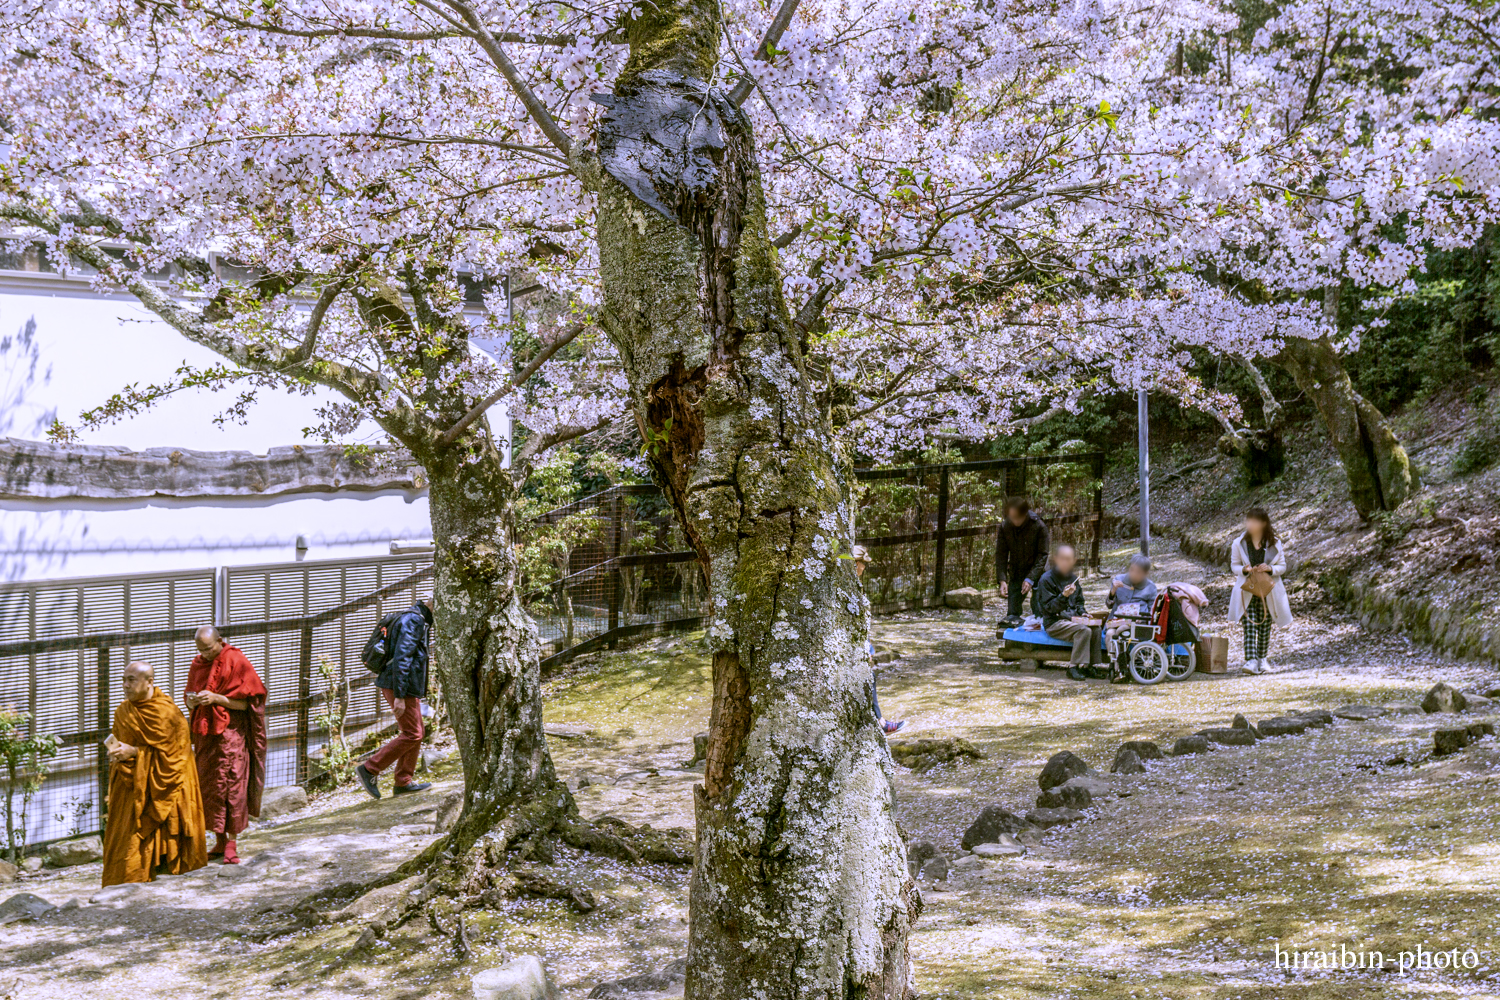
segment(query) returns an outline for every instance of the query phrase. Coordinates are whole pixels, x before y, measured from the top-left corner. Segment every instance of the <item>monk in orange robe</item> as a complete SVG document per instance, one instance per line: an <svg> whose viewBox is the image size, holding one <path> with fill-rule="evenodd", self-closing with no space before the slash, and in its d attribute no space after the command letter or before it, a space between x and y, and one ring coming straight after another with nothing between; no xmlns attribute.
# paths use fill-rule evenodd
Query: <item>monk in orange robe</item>
<svg viewBox="0 0 1500 1000"><path fill-rule="evenodd" d="M226 642L214 626L198 628L195 639L199 653L190 668L183 700L190 710L190 725L207 830L216 834L216 843L207 856L222 859L225 864L239 864L235 839L260 812L266 769L265 685L244 653Z"/></svg>
<svg viewBox="0 0 1500 1000"><path fill-rule="evenodd" d="M111 765L107 821L104 839L103 885L152 881L157 873L182 874L207 865L203 815L197 773L191 750L187 721L173 700L154 685L153 669L144 662L133 662L124 670L125 701L116 709L108 753Z"/></svg>

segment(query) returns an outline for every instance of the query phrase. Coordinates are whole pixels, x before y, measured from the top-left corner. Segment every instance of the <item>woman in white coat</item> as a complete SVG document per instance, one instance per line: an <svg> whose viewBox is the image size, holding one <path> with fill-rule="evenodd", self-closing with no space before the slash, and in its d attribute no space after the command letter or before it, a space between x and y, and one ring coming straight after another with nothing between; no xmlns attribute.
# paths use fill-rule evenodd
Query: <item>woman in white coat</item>
<svg viewBox="0 0 1500 1000"><path fill-rule="evenodd" d="M1230 622L1244 621L1245 671L1254 674L1264 673L1272 667L1267 656L1272 626L1289 627L1293 620L1283 580L1287 564L1283 545L1277 538L1267 510L1254 507L1246 513L1245 530L1231 544L1231 565L1234 577L1229 608ZM1246 589L1245 584L1254 571L1268 572L1274 585L1269 595L1263 598Z"/></svg>

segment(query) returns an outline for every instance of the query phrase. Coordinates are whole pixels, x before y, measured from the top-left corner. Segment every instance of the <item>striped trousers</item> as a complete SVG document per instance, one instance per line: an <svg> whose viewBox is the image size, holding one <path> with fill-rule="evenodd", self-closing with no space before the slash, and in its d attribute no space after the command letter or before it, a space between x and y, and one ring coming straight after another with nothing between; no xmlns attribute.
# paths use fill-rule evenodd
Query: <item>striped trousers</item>
<svg viewBox="0 0 1500 1000"><path fill-rule="evenodd" d="M1263 598L1256 596L1250 598L1243 617L1245 656L1247 660L1262 659L1267 656L1272 626L1272 619L1268 608Z"/></svg>

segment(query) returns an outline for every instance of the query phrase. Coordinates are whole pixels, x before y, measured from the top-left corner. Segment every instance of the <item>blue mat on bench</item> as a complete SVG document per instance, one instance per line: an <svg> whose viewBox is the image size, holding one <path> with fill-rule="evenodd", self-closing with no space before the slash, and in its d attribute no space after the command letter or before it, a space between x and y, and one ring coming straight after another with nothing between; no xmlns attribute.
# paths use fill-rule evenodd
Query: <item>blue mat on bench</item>
<svg viewBox="0 0 1500 1000"><path fill-rule="evenodd" d="M1034 630L1015 628L1005 630L1003 637L1007 642L1016 642L1037 645L1053 646L1070 649L1073 647L1071 642L1055 638L1043 630Z"/></svg>

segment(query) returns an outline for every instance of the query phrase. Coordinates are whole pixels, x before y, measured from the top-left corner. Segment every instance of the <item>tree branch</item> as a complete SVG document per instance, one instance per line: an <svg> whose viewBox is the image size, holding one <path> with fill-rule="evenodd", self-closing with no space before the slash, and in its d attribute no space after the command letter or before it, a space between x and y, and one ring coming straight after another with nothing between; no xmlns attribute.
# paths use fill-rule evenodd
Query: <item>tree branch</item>
<svg viewBox="0 0 1500 1000"><path fill-rule="evenodd" d="M561 427L549 434L532 437L516 457L516 464L524 464L537 455L559 445L591 433L608 425L616 418L612 414L601 418L592 425L584 426L580 425Z"/></svg>
<svg viewBox="0 0 1500 1000"><path fill-rule="evenodd" d="M572 341L591 324L585 322L576 324L565 331L557 338L541 349L528 365L511 379L504 387L493 392L476 404L450 428L438 437L439 444L445 446L450 444L491 407L528 380L558 351Z"/></svg>
<svg viewBox="0 0 1500 1000"><path fill-rule="evenodd" d="M756 51L756 60L769 63L772 51L789 25L801 0L782 0L781 4ZM728 96L729 100L738 107L743 105L756 85L747 68L745 74L735 85Z"/></svg>
<svg viewBox="0 0 1500 1000"><path fill-rule="evenodd" d="M572 140L559 125L545 105L526 83L517 68L505 53L500 42L487 29L476 11L462 0L442 0L446 5L460 14L481 46L504 77L533 120L552 144L566 156L572 151Z"/></svg>

